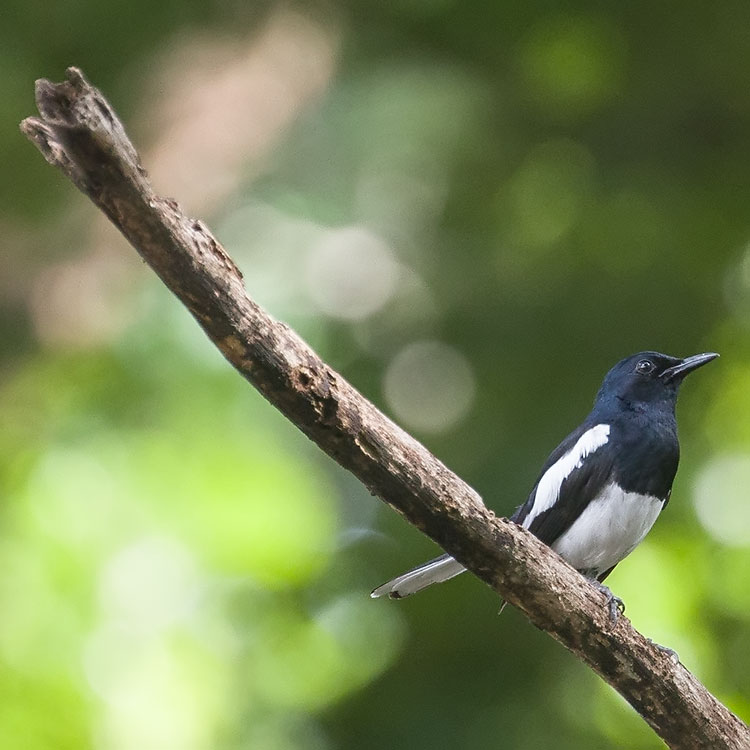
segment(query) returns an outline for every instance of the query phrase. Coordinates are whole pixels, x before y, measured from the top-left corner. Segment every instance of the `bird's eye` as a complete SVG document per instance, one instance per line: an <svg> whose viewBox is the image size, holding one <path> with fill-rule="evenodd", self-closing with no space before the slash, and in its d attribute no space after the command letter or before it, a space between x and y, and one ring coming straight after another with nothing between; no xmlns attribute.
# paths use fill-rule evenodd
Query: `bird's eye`
<svg viewBox="0 0 750 750"><path fill-rule="evenodd" d="M636 371L641 374L648 374L652 372L655 368L654 364L650 360L644 359L638 362L636 366Z"/></svg>

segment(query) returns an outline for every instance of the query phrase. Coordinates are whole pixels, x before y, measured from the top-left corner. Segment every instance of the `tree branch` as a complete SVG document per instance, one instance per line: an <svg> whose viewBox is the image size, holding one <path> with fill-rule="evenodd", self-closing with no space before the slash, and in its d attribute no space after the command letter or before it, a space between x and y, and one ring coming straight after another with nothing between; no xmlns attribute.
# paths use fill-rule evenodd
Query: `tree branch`
<svg viewBox="0 0 750 750"><path fill-rule="evenodd" d="M513 522L493 516L474 491L415 440L387 418L330 367L288 327L272 318L247 296L239 269L204 224L185 216L175 201L156 196L120 121L100 92L89 84L79 69L69 68L66 82L55 84L43 79L36 84L36 99L41 118L26 118L20 127L48 161L76 184L109 218L190 312L230 363L277 408L323 450L362 481L370 491L391 506L577 656L619 692L671 748L750 749L750 732L743 722L715 699L690 672L653 646L623 617L611 628L601 594L551 550Z"/></svg>

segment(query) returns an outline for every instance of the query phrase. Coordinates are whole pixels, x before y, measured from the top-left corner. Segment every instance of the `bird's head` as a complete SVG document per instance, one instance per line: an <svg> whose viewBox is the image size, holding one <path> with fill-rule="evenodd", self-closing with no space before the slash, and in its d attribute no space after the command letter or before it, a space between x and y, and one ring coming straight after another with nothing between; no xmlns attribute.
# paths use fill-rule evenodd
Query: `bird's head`
<svg viewBox="0 0 750 750"><path fill-rule="evenodd" d="M620 361L606 374L597 398L597 402L604 402L616 399L627 404L675 403L680 384L687 374L718 357L718 353L704 353L682 358L673 357L657 352L647 351L635 354Z"/></svg>

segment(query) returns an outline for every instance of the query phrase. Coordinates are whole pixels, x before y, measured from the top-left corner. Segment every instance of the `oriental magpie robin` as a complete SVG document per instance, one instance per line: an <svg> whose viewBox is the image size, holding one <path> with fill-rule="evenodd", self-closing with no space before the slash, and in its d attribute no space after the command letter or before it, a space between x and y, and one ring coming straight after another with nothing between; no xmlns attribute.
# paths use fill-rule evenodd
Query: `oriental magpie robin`
<svg viewBox="0 0 750 750"><path fill-rule="evenodd" d="M615 621L625 605L602 584L611 571L642 541L669 500L673 480L678 467L679 453L675 408L679 387L686 375L719 356L715 353L704 353L681 359L654 352L641 352L620 361L606 375L589 415L549 456L527 500L516 510L510 519L526 528L558 553L606 595L611 619ZM444 582L466 569L449 555L442 555L376 588L370 596L406 597L436 582Z"/></svg>

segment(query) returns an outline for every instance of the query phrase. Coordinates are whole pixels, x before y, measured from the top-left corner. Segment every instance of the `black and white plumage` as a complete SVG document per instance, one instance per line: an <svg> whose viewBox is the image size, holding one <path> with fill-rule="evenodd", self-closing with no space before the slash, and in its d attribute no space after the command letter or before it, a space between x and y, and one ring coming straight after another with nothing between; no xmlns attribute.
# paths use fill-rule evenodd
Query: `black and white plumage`
<svg viewBox="0 0 750 750"><path fill-rule="evenodd" d="M548 458L526 502L517 509L511 519L529 530L608 594L609 603L622 604L600 584L609 574L644 538L668 502L679 459L675 406L680 384L687 374L717 357L713 352L680 359L655 352L643 352L622 360L608 372L598 393L592 410L581 425L563 440ZM448 555L442 555L376 588L370 596L405 597L435 583L447 580L464 571L463 566Z"/></svg>

